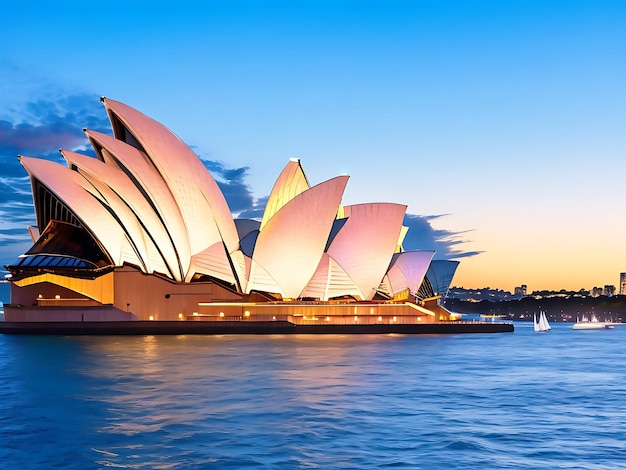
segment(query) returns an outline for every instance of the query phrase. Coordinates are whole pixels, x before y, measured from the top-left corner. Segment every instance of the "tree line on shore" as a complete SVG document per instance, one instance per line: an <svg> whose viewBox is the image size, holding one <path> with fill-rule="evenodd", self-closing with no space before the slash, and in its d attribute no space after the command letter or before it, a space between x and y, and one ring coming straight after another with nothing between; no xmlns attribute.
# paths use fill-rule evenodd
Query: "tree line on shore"
<svg viewBox="0 0 626 470"><path fill-rule="evenodd" d="M558 297L544 298L524 297L518 300L493 301L483 300L478 302L449 298L444 303L446 309L450 311L465 314L474 314L499 316L505 319L518 320L532 320L534 315L544 311L549 321L554 322L572 322L595 319L599 321L623 322L626 317L626 296L600 296L598 297L578 297L562 298Z"/></svg>

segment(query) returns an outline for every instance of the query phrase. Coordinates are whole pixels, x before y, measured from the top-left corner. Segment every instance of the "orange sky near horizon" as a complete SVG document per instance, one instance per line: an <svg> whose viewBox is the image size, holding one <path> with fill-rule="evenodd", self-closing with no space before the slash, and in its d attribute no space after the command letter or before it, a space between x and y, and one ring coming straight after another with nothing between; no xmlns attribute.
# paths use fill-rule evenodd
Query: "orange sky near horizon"
<svg viewBox="0 0 626 470"><path fill-rule="evenodd" d="M490 287L513 291L516 286L527 284L529 293L536 290L571 290L590 289L596 286L614 285L619 290L619 274L626 271L626 261L624 243L626 239L626 226L619 217L605 217L600 214L591 214L580 218L580 222L567 220L567 215L535 218L537 225L529 224L527 217L520 219L511 214L496 220L485 219L480 221L474 219L475 229L463 235L464 239L469 240L460 246L465 250L484 251L477 255L460 259L460 264L452 284L469 288ZM451 216L442 221L441 225L457 217ZM570 232L575 226L575 234Z"/></svg>

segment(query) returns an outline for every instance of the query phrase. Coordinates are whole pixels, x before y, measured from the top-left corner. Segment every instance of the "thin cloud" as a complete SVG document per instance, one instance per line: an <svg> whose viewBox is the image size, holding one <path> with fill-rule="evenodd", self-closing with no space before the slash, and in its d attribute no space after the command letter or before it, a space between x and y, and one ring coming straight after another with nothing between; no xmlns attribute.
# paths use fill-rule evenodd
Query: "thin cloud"
<svg viewBox="0 0 626 470"><path fill-rule="evenodd" d="M65 97L53 101L44 99L40 99L24 104L21 113L11 121L5 119L0 121L0 156L23 154L31 154L38 155L42 153L48 154L60 148L77 149L86 146L88 142L82 130L85 127L100 131L109 131L108 121L96 95L80 94Z"/></svg>
<svg viewBox="0 0 626 470"><path fill-rule="evenodd" d="M5 191L11 191L16 194L29 196L31 195L30 186L30 180L28 176L16 177L4 177L0 176L0 193L5 194Z"/></svg>
<svg viewBox="0 0 626 470"><path fill-rule="evenodd" d="M96 95L79 94L65 97L54 101L41 99L23 104L19 112L14 109L12 113L13 121L0 120L0 178L16 178L24 176L25 172L17 160L18 155L32 156L65 163L58 151L59 148L79 151L89 148L87 139L82 130L86 127L95 130L108 131L108 121Z"/></svg>
<svg viewBox="0 0 626 470"><path fill-rule="evenodd" d="M3 196L0 205L8 204L15 201L20 202L25 202L32 201L32 193L30 187L30 179L27 177L15 178L17 177L10 177L6 178L0 178L0 192Z"/></svg>
<svg viewBox="0 0 626 470"><path fill-rule="evenodd" d="M224 163L219 161L209 160L205 158L201 158L202 162L216 180L230 208L231 212L238 213L249 211L254 207L255 201L249 185L246 181L248 178L249 167L231 168L226 167Z"/></svg>
<svg viewBox="0 0 626 470"><path fill-rule="evenodd" d="M27 151L36 153L47 152L52 148L75 148L84 143L85 137L81 130L70 126L67 122L60 121L34 125L29 123L20 123L16 125L3 120L0 124L0 140L3 150L12 151L16 153L21 153Z"/></svg>
<svg viewBox="0 0 626 470"><path fill-rule="evenodd" d="M252 206L248 209L243 211L239 214L239 218L246 219L256 219L261 220L263 216L264 212L269 196L265 196L254 201Z"/></svg>
<svg viewBox="0 0 626 470"><path fill-rule="evenodd" d="M455 259L473 256L482 253L479 251L465 251L460 249L466 241L461 237L469 231L456 232L440 229L436 229L431 225L431 221L445 215L433 215L425 216L413 214L405 214L404 223L409 229L403 245L406 250L414 250L423 249L436 251L435 259Z"/></svg>

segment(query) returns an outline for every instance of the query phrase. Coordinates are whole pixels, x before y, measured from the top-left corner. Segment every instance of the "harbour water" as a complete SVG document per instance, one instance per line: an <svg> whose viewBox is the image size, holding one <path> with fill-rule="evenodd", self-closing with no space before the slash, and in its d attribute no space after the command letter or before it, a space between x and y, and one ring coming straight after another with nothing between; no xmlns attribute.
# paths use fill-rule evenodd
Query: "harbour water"
<svg viewBox="0 0 626 470"><path fill-rule="evenodd" d="M554 325L550 333L534 333L530 323L516 325L515 333L436 336L373 335L361 336L148 336L72 337L0 336L0 458L3 468L39 469L44 468L84 469L98 468L177 469L215 468L320 469L404 468L417 469L626 469L626 325L611 330L573 331L570 324Z"/></svg>

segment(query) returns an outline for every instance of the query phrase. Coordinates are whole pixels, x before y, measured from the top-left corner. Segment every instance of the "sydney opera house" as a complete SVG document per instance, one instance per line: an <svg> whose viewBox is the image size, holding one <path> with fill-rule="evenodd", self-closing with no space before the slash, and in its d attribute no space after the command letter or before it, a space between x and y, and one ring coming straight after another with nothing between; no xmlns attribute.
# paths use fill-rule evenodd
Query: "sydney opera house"
<svg viewBox="0 0 626 470"><path fill-rule="evenodd" d="M30 177L37 225L28 228L34 245L8 267L12 301L5 305L4 333L10 326L33 330L61 325L123 332L139 324L143 331L284 331L310 332L355 331L409 332L414 326L458 324L457 318L440 305L440 299L446 294L458 262L433 260L434 251L407 251L403 249L405 205L390 203L341 204L348 176L339 176L311 186L298 160L289 160L270 193L262 220L235 219L216 181L193 151L165 126L121 102L102 98L114 135L84 130L97 158L61 149L68 166L47 160L22 156L18 157Z"/></svg>

